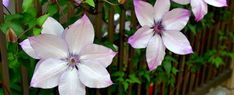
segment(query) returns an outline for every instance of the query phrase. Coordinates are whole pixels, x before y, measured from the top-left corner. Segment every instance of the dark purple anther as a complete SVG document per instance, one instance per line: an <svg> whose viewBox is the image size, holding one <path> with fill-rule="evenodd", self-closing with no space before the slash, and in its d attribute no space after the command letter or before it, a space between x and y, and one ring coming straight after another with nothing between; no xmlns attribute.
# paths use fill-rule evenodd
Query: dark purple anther
<svg viewBox="0 0 234 95"><path fill-rule="evenodd" d="M161 22L155 22L154 27L153 25L154 32L159 34L160 36L161 34L161 33L164 29L164 28Z"/></svg>

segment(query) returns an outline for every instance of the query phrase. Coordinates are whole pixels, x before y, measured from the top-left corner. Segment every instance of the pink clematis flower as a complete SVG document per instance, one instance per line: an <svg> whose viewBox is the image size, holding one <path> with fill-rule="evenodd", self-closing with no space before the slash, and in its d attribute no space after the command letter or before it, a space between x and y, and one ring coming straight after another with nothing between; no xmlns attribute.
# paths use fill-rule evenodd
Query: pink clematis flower
<svg viewBox="0 0 234 95"><path fill-rule="evenodd" d="M112 85L111 79L106 67L111 64L113 57L117 54L110 49L100 45L93 44L94 38L94 30L92 25L90 21L85 14L81 19L77 21L69 27L64 31L64 28L54 19L50 17L46 20L43 26L41 35L33 37L30 37L22 42L20 44L23 49L26 53L32 57L41 60L37 63L31 82L31 87L42 88L52 88L58 85L60 95L85 95L85 86L92 88L103 88Z"/></svg>
<svg viewBox="0 0 234 95"><path fill-rule="evenodd" d="M198 21L202 20L205 15L207 14L208 10L208 6L207 4L217 7L226 7L227 5L227 1L225 0L172 0L175 2L181 4L189 4L190 2L192 9L193 13L195 16L195 20Z"/></svg>
<svg viewBox="0 0 234 95"><path fill-rule="evenodd" d="M174 9L170 11L169 12L170 5L170 1L168 0L157 0L154 6L154 7L150 4L146 2L138 0L134 0L135 11L136 15L139 22L142 27L136 31L136 33L128 39L128 43L131 44L132 47L137 48L146 48L146 56L149 69L149 70L153 70L157 68L162 62L164 58L165 54L165 48L166 48L173 52L177 54L183 55L193 53L192 49L189 42L185 36L185 35L180 32L185 26L186 25L188 21L190 16L190 12L188 10L179 8Z"/></svg>

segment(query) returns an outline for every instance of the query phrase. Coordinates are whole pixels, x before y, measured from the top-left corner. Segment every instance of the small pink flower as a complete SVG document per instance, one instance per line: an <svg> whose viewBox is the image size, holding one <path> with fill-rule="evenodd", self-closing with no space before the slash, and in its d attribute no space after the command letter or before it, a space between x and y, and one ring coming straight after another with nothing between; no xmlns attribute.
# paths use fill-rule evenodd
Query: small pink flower
<svg viewBox="0 0 234 95"><path fill-rule="evenodd" d="M202 20L205 15L207 14L208 10L208 6L207 4L217 7L223 7L228 6L227 3L227 1L225 0L172 0L175 2L181 4L189 4L190 2L192 9L193 13L195 16L195 20L198 21Z"/></svg>
<svg viewBox="0 0 234 95"><path fill-rule="evenodd" d="M143 1L137 0L134 1L135 11L136 15L139 22L142 27L136 31L136 33L128 39L128 43L131 44L132 47L137 48L146 48L146 56L149 69L152 70L156 69L162 62L164 58L165 54L165 48L166 48L173 52L177 54L183 55L193 53L192 49L189 42L185 36L179 31L184 28L188 21L190 16L190 12L188 10L179 8L174 9L170 11L169 12L170 5L170 1L168 0L157 0L154 6L154 7L148 3Z"/></svg>
<svg viewBox="0 0 234 95"><path fill-rule="evenodd" d="M111 64L113 57L117 54L110 49L100 45L93 44L94 38L94 31L93 26L90 21L85 14L82 18L70 26L64 31L64 28L54 19L50 17L46 20L42 27L42 34L38 36L27 39L20 43L21 46L26 53L32 57L41 60L37 63L33 77L31 81L31 86L38 88L52 88L58 85L60 95L85 95L85 86L92 88L103 88L112 85L111 79L106 67Z"/></svg>

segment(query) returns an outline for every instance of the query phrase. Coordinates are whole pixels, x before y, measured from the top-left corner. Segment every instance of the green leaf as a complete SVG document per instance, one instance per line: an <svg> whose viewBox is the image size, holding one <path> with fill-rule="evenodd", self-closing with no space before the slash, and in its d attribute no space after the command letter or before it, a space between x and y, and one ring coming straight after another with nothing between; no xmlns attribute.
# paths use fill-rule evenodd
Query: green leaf
<svg viewBox="0 0 234 95"><path fill-rule="evenodd" d="M128 79L129 83L136 83L140 84L141 82L136 76L135 74L131 74L130 76L129 74L129 81Z"/></svg>
<svg viewBox="0 0 234 95"><path fill-rule="evenodd" d="M95 4L93 0L85 0L85 2L89 5L93 7L95 7Z"/></svg>
<svg viewBox="0 0 234 95"><path fill-rule="evenodd" d="M23 0L23 5L22 5L24 13L25 12L27 11L30 10L33 5L33 0Z"/></svg>
<svg viewBox="0 0 234 95"><path fill-rule="evenodd" d="M57 6L55 4L53 5L49 5L48 8L48 13L51 17L52 16L58 12Z"/></svg>
<svg viewBox="0 0 234 95"><path fill-rule="evenodd" d="M19 24L15 23L11 23L9 27L13 29L16 34L17 35L21 34L24 30L23 29Z"/></svg>
<svg viewBox="0 0 234 95"><path fill-rule="evenodd" d="M125 92L128 88L128 84L129 85L127 81L124 81L123 84Z"/></svg>
<svg viewBox="0 0 234 95"><path fill-rule="evenodd" d="M172 68L172 72L175 76L178 71L175 67L174 67Z"/></svg>
<svg viewBox="0 0 234 95"><path fill-rule="evenodd" d="M40 26L42 26L48 17L50 15L46 14L42 16L37 19L37 24Z"/></svg>
<svg viewBox="0 0 234 95"><path fill-rule="evenodd" d="M114 73L113 72L112 76L123 77L124 77L125 73L124 75L124 72L119 71Z"/></svg>
<svg viewBox="0 0 234 95"><path fill-rule="evenodd" d="M164 62L163 66L167 73L169 74L171 72L172 66L170 62Z"/></svg>
<svg viewBox="0 0 234 95"><path fill-rule="evenodd" d="M41 34L41 29L37 28L33 28L33 35L36 36Z"/></svg>

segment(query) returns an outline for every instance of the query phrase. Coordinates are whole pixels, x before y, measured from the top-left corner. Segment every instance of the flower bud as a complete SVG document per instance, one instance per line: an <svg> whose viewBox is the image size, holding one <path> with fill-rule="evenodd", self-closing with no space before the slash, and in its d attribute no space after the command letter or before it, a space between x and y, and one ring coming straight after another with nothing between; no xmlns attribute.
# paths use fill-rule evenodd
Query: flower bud
<svg viewBox="0 0 234 95"><path fill-rule="evenodd" d="M7 32L6 33L6 38L8 42L13 42L14 44L17 40L17 36L12 28L9 28Z"/></svg>
<svg viewBox="0 0 234 95"><path fill-rule="evenodd" d="M123 4L127 1L125 0L118 0L118 1L119 4Z"/></svg>

